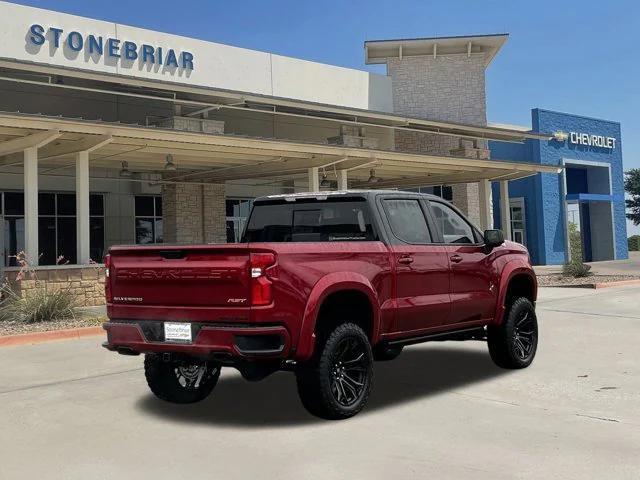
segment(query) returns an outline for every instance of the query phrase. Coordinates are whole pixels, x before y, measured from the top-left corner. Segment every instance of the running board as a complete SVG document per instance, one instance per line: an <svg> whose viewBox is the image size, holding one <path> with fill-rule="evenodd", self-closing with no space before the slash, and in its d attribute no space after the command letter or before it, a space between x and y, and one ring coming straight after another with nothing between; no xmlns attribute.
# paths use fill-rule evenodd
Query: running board
<svg viewBox="0 0 640 480"><path fill-rule="evenodd" d="M415 337L411 337L383 342L390 346L403 346L433 341L460 340L473 340L471 339L481 340L486 338L486 333L484 327L475 327L465 329L429 334Z"/></svg>

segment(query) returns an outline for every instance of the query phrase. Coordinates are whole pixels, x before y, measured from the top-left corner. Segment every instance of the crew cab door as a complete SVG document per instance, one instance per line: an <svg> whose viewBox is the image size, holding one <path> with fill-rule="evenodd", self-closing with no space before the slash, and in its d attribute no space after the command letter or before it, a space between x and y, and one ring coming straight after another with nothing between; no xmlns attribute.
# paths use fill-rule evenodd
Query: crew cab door
<svg viewBox="0 0 640 480"><path fill-rule="evenodd" d="M433 244L425 213L426 205L418 197L410 198L383 197L379 202L386 227L389 232L391 258L395 268L395 287L396 309L395 332L409 332L421 330L440 325L448 321L450 306L449 283L449 265L445 246Z"/></svg>
<svg viewBox="0 0 640 480"><path fill-rule="evenodd" d="M449 205L435 200L430 200L431 214L446 250L451 270L451 312L448 322L452 324L489 319L493 316L497 299L497 286L494 274L493 256L487 254L481 235L461 214Z"/></svg>

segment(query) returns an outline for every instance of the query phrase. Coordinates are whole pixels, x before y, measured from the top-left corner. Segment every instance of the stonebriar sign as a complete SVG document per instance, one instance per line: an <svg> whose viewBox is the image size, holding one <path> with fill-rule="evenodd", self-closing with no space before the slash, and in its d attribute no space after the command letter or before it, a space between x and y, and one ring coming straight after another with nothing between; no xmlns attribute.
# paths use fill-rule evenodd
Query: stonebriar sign
<svg viewBox="0 0 640 480"><path fill-rule="evenodd" d="M66 32L61 28L51 26L46 28L39 24L34 24L29 27L28 40L33 46L42 46L46 44L52 49L67 48L73 52L87 52L90 56L101 57L105 56L111 60L138 61L144 64L161 65L188 70L194 70L194 57L192 53L185 51L179 51L161 46L145 44L139 45L135 42L127 40L123 41L117 38L107 37L92 34L84 35L76 31Z"/></svg>

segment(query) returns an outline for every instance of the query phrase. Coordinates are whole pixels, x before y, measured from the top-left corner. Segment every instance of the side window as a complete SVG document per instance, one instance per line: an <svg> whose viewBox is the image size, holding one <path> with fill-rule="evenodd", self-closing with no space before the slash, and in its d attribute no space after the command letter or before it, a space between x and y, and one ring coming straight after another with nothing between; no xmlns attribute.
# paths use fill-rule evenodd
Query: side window
<svg viewBox="0 0 640 480"><path fill-rule="evenodd" d="M388 200L383 200L384 209L394 235L399 239L407 243L414 244L424 244L431 243L431 239L424 214L418 200L414 199L390 199Z"/></svg>
<svg viewBox="0 0 640 480"><path fill-rule="evenodd" d="M437 202L430 202L431 208L438 226L442 233L445 243L467 244L471 244L475 243L475 238L473 229L469 223L460 215L454 210L445 204Z"/></svg>

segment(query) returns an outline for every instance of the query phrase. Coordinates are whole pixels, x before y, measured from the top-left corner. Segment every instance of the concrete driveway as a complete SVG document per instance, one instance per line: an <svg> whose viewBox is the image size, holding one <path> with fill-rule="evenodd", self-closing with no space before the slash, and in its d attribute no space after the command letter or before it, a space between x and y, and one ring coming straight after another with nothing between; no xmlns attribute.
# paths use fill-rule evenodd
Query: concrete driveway
<svg viewBox="0 0 640 480"><path fill-rule="evenodd" d="M0 479L44 478L48 479L143 478L163 479L332 478L356 479L423 478L578 478L637 479L640 471L640 287L600 290L542 289L539 304L541 335L538 357L530 369L511 373L494 367L482 342L434 343L409 348L394 362L376 364L375 388L366 411L349 421L323 422L308 415L299 404L292 374L278 373L259 383L245 383L233 369L224 371L215 393L202 404L184 407L161 403L148 393L141 368L142 358L117 356L100 349L98 338L0 349Z"/></svg>

